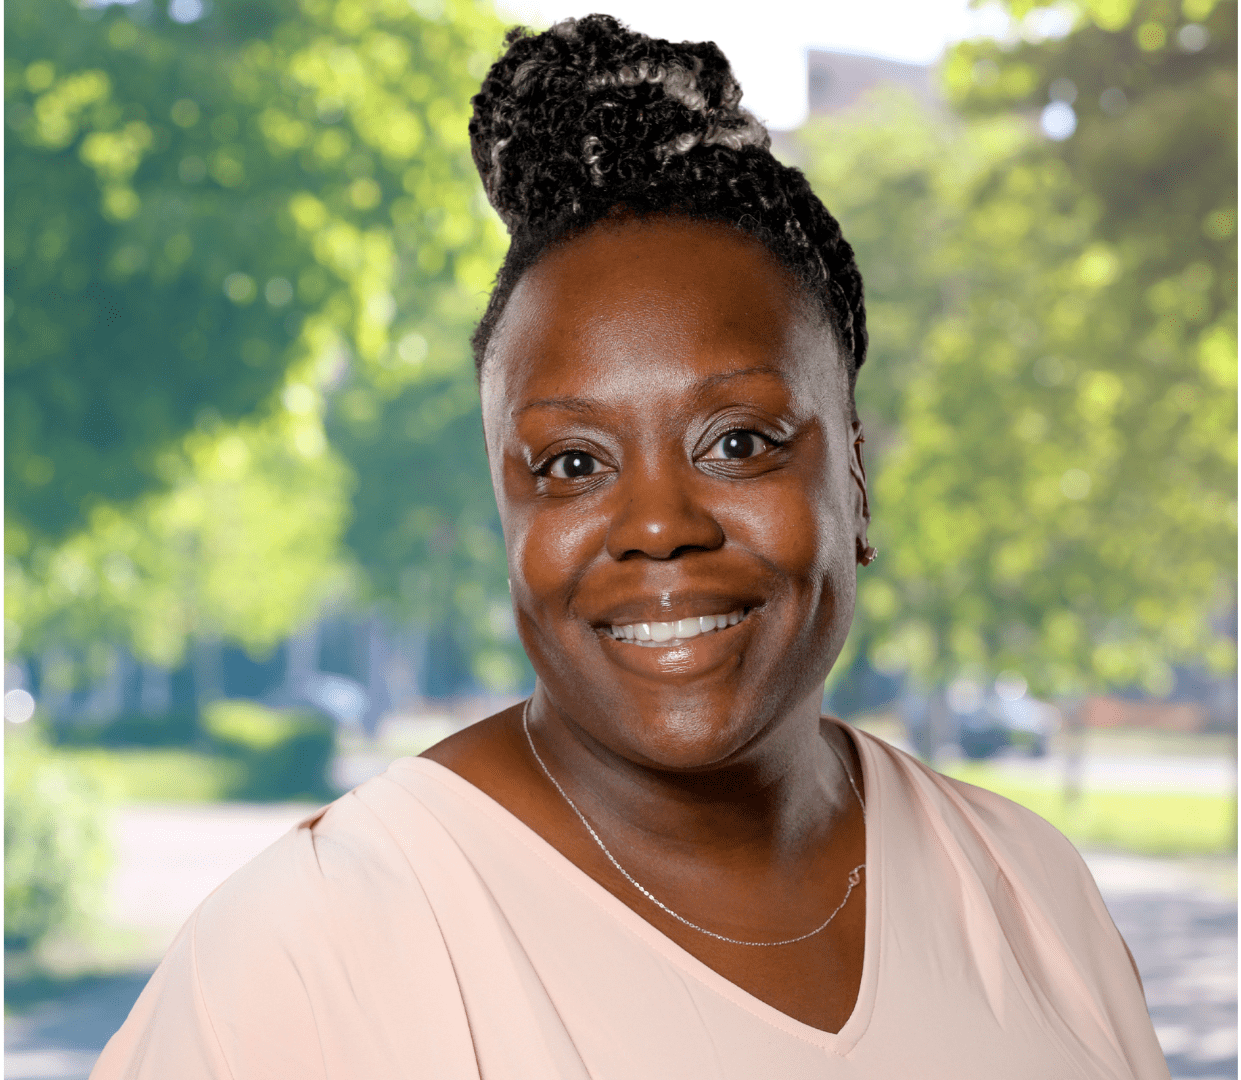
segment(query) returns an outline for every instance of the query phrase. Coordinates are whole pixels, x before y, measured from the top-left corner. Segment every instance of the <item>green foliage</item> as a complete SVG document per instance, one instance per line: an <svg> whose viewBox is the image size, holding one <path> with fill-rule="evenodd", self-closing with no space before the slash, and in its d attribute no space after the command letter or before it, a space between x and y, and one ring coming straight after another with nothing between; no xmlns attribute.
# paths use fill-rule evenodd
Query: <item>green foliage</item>
<svg viewBox="0 0 1241 1080"><path fill-rule="evenodd" d="M79 9L67 0L17 0L6 7L6 651L27 654L58 648L77 659L52 679L84 681L108 642L170 666L194 639L232 639L259 655L333 597L348 595L461 642L482 685L507 690L525 671L504 592L504 551L489 484L467 338L505 244L468 159L468 100L501 41L502 23L474 0L217 0L199 22L181 27L147 4ZM934 681L964 671L1018 667L1043 694L1132 681L1163 689L1171 662L1204 658L1221 670L1234 663L1231 643L1208 629L1209 614L1235 597L1235 4L1210 0L1083 0L1074 30L1062 39L959 45L943 67L945 87L969 124L929 117L899 103L807 128L801 147L808 173L856 246L868 287L873 356L858 385L872 463L874 535L883 557L864 574L855 644L880 667ZM1061 144L1043 140L1031 122L1052 95L1073 97L1079 129ZM1034 18L1032 0L1010 0L1014 19Z"/></svg>
<svg viewBox="0 0 1241 1080"><path fill-rule="evenodd" d="M475 677L486 688L502 692L518 685L528 665L516 637L506 583L506 559L487 464L477 392L471 373L464 370L408 387L386 400L366 388L354 387L337 399L329 428L334 443L359 469L353 521L347 540L362 566L366 566L369 595L403 618L434 627L448 627L470 656Z"/></svg>
<svg viewBox="0 0 1241 1080"><path fill-rule="evenodd" d="M313 713L271 710L248 701L218 701L204 710L203 726L218 754L240 763L244 770L237 786L228 792L229 797L252 801L310 800L327 801L333 797L327 774L335 749L335 730L331 721Z"/></svg>
<svg viewBox="0 0 1241 1080"><path fill-rule="evenodd" d="M38 544L18 524L7 524L6 642L28 653L51 644L100 641L125 642L141 658L171 667L181 660L190 636L227 637L260 653L311 616L323 599L346 580L336 552L347 516L348 470L326 449L318 419L287 412L188 435L169 465L169 487L122 506L102 503L91 511L87 527L54 544Z"/></svg>
<svg viewBox="0 0 1241 1080"><path fill-rule="evenodd" d="M232 800L253 785L245 761L210 750L164 747L123 746L114 748L59 745L52 749L55 758L87 774L113 802L202 803Z"/></svg>
<svg viewBox="0 0 1241 1080"><path fill-rule="evenodd" d="M86 924L98 913L111 858L102 793L88 773L50 755L31 731L6 738L5 754L4 841L5 865L4 904L4 937L6 947L30 947L50 934Z"/></svg>
<svg viewBox="0 0 1241 1080"><path fill-rule="evenodd" d="M82 12L68 2L25 2L6 6L6 487L8 511L34 532L60 538L81 525L92 501L125 500L160 485L158 455L206 409L233 419L248 413L282 381L292 337L286 310L252 302L254 283L287 272L301 261L297 239L278 227L279 193L261 190L261 163L248 161L229 89L230 49L222 44L187 50L167 29L141 26L117 10ZM251 292L239 292L237 274L245 274Z"/></svg>
<svg viewBox="0 0 1241 1080"><path fill-rule="evenodd" d="M181 747L191 745L201 740L201 730L196 709L185 707L159 715L145 715L123 714L105 722L97 724L74 722L53 722L48 725L50 740L58 746L107 747Z"/></svg>
<svg viewBox="0 0 1241 1080"><path fill-rule="evenodd" d="M336 748L335 728L331 720L310 711L269 709L253 702L220 700L207 705L199 718L189 711L156 718L122 717L101 726L68 725L53 732L55 758L84 774L113 800L192 802L220 800L277 801L294 800L327 801L335 796L327 776Z"/></svg>
<svg viewBox="0 0 1241 1080"><path fill-rule="evenodd" d="M502 231L483 198L468 153L469 97L499 47L503 26L487 7L465 0L410 5L403 0L218 0L198 23L182 27L144 5L80 11L66 0L22 0L6 8L8 432L6 554L12 588L6 599L6 650L26 653L56 645L116 641L161 664L175 663L191 637L228 638L260 653L350 586L338 549L346 523L358 600L386 600L397 616L476 623L488 641L488 598L503 587L501 549L487 475L474 441L477 411L467 338L503 249ZM442 554L474 582L461 593L402 583L402 570L426 550ZM325 441L324 415L332 398L332 446Z"/></svg>
<svg viewBox="0 0 1241 1080"><path fill-rule="evenodd" d="M1236 20L1231 4L1211 24L1222 52L1198 54L1198 76L1181 63L1151 64L1130 48L1133 131L1126 120L1086 116L1068 144L1052 145L1006 109L1036 101L1058 77L1091 88L1110 73L1089 62L1093 41L1118 48L1119 37L1087 24L1063 40L1005 51L994 45L962 45L945 66L950 88L962 70L981 74L960 102L975 118L967 124L934 121L891 104L809 128L804 142L809 174L856 244L867 284L875 353L859 381L859 409L879 432L872 470L873 535L882 559L862 574L857 637L878 667L937 682L962 671L983 675L1015 667L1043 694L1138 682L1159 693L1170 687L1170 663L1204 661L1221 671L1235 664L1235 645L1209 623L1235 597L1236 340L1235 237L1217 208L1235 207L1235 153L1229 146L1232 106L1218 90ZM1147 92L1153 101L1170 96L1204 115L1175 131L1143 119ZM1169 211L1160 175L1191 175L1184 213ZM1099 149L1110 137L1123 141L1131 158L1108 162ZM1147 157L1143 185L1128 184L1139 151Z"/></svg>

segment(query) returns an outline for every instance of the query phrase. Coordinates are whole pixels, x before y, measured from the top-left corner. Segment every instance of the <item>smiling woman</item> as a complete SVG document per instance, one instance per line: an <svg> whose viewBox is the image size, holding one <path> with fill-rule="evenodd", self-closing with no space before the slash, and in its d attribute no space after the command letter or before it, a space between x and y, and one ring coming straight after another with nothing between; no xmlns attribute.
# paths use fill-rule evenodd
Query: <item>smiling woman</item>
<svg viewBox="0 0 1241 1080"><path fill-rule="evenodd" d="M796 171L778 164L716 47L651 40L594 15L533 37L516 31L477 95L470 136L486 190L512 232L512 245L475 340L487 450L506 543L518 631L539 679L531 700L466 729L321 810L213 894L192 918L98 1066L96 1077L630 1078L873 1077L1167 1077L1133 967L1084 864L1060 833L1011 802L933 772L908 756L819 713L823 685L853 619L856 566L874 558L853 384L867 348L861 278L836 223Z"/></svg>

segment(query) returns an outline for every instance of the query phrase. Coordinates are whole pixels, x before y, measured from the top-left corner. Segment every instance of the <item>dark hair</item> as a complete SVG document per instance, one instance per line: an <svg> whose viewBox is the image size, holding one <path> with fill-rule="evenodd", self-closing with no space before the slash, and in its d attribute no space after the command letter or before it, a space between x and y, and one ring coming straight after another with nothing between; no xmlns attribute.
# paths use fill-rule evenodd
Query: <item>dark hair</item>
<svg viewBox="0 0 1241 1080"><path fill-rule="evenodd" d="M771 154L768 131L739 103L742 94L726 59L714 42L675 44L633 32L608 15L592 15L579 20L568 19L535 36L519 26L507 33L507 50L492 66L473 102L469 132L473 157L488 198L510 231L510 247L473 340L476 369L480 374L488 343L518 278L552 245L620 210L642 215L666 212L733 225L760 240L817 300L842 345L851 391L868 346L862 278L838 225L799 170L783 165Z"/></svg>

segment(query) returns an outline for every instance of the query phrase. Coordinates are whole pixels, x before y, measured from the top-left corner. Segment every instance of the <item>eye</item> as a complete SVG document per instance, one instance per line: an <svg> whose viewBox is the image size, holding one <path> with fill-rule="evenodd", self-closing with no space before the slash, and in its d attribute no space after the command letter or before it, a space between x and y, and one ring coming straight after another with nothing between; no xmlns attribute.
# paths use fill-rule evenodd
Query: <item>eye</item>
<svg viewBox="0 0 1241 1080"><path fill-rule="evenodd" d="M591 455L580 451L569 451L558 456L548 463L545 470L545 475L559 479L572 479L590 476L599 471L600 466L598 461Z"/></svg>
<svg viewBox="0 0 1241 1080"><path fill-rule="evenodd" d="M706 459L721 460L731 460L751 458L772 447L772 442L755 432L746 430L735 430L727 433L714 443L705 456Z"/></svg>

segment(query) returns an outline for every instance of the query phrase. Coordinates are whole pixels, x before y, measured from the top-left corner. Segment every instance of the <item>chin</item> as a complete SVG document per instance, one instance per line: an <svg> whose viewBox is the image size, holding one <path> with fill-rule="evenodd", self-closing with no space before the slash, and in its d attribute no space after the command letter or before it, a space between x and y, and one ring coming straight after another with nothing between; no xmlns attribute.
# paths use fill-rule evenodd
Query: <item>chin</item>
<svg viewBox="0 0 1241 1080"><path fill-rule="evenodd" d="M556 628L519 616L518 629L549 703L569 723L611 752L636 764L672 771L700 771L748 758L795 716L817 724L825 676L839 653L849 626L839 619L852 606L822 596L809 605L776 603L747 607L741 620L682 638L641 642L617 633L615 628L565 620Z"/></svg>
<svg viewBox="0 0 1241 1080"><path fill-rule="evenodd" d="M560 680L543 680L547 693L584 731L610 751L639 765L674 772L705 771L746 758L780 728L781 722L802 711L817 718L823 681L817 674L795 680L787 668L764 677L739 669L713 672L696 678L647 680L627 678L608 680L608 686L596 684L584 690L581 682L556 685Z"/></svg>

